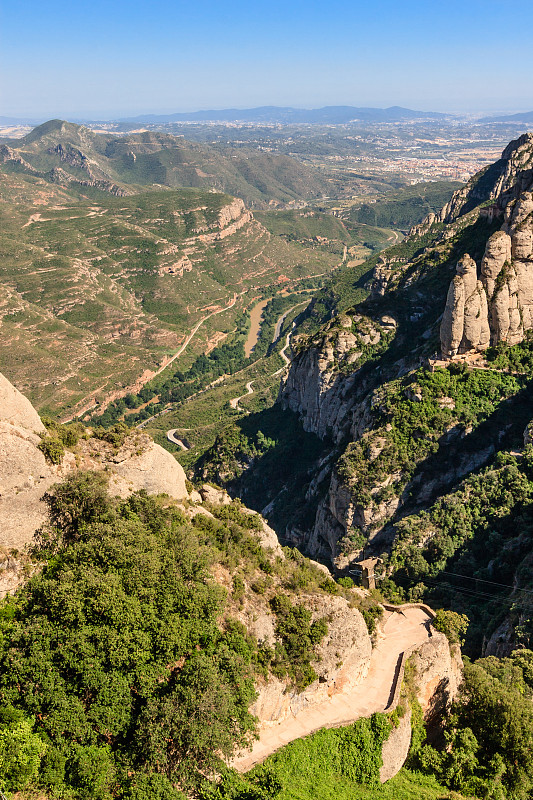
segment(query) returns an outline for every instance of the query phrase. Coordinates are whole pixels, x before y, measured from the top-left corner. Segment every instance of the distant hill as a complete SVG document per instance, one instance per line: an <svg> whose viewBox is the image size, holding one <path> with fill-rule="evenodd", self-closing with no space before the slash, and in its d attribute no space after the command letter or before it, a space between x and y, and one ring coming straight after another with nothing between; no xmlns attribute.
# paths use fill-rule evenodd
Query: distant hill
<svg viewBox="0 0 533 800"><path fill-rule="evenodd" d="M7 116L0 116L0 125L37 125L42 120L34 117L32 118L22 118Z"/></svg>
<svg viewBox="0 0 533 800"><path fill-rule="evenodd" d="M479 122L483 123L498 122L502 122L533 123L533 110L528 112L521 112L516 114L510 115L498 116L486 117L479 120Z"/></svg>
<svg viewBox="0 0 533 800"><path fill-rule="evenodd" d="M133 187L162 186L173 188L195 188L227 193L241 198L251 207L267 207L271 202L283 204L295 200L307 200L329 194L328 180L311 168L288 156L222 145L212 146L187 141L183 138L159 132L146 132L126 135L98 134L85 127L61 120L50 120L38 126L23 138L8 140L0 149L0 165L37 175L55 183L74 183L106 190L115 195L130 194Z"/></svg>
<svg viewBox="0 0 533 800"><path fill-rule="evenodd" d="M120 120L122 122L149 123L166 123L188 121L234 122L307 123L340 124L355 120L369 122L394 122L417 119L441 119L448 116L442 113L417 111L396 106L385 109L347 106L329 106L318 109L300 109L288 107L265 106L251 109L228 109L178 113L163 115L148 114Z"/></svg>

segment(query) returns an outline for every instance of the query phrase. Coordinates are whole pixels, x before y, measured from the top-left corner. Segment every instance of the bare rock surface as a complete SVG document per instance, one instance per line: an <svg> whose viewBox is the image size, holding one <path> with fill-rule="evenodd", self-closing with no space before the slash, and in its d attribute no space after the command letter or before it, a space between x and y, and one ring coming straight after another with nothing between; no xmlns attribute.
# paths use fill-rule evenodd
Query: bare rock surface
<svg viewBox="0 0 533 800"><path fill-rule="evenodd" d="M37 433L44 432L45 428L38 414L28 399L20 392L0 373L0 418L3 422L10 423L17 426Z"/></svg>
<svg viewBox="0 0 533 800"><path fill-rule="evenodd" d="M203 484L200 490L200 494L203 501L215 504L216 505L221 504L226 505L231 503L231 497L224 491L208 484Z"/></svg>
<svg viewBox="0 0 533 800"><path fill-rule="evenodd" d="M185 474L182 467L170 453L158 445L146 434L137 431L132 433L118 449L107 443L94 439L80 441L78 457L72 468L107 470L110 474L110 492L121 497L127 497L131 492L143 489L150 494L164 493L177 500L187 497L185 482Z"/></svg>
<svg viewBox="0 0 533 800"><path fill-rule="evenodd" d="M412 713L410 707L400 720L398 725L392 730L387 740L383 743L382 754L382 766L380 769L380 782L384 783L396 775L400 770L406 761L411 741L411 721Z"/></svg>
<svg viewBox="0 0 533 800"><path fill-rule="evenodd" d="M458 261L457 274L450 287L441 327L441 344L443 357L451 357L458 353L481 351L500 342L515 344L523 340L526 331L533 329L533 183L531 167L533 163L533 134L525 134L507 147L496 167L500 168L500 175L491 191L491 199L495 200L491 219L504 217L501 229L493 233L487 240L483 258L477 266L467 253ZM442 221L449 221L458 215L469 196L468 185L453 196L449 210L444 209ZM468 262L468 276L463 268ZM477 280L475 292L471 285ZM485 325L488 318L489 332Z"/></svg>
<svg viewBox="0 0 533 800"><path fill-rule="evenodd" d="M250 750L236 757L231 764L243 773L292 740L310 734L323 727L335 727L350 724L360 718L391 707L398 675L397 668L401 654L422 644L430 638L429 614L420 607L406 607L402 613L392 612L386 615L378 642L372 651L367 672L358 683L353 682L331 689L324 698L320 683L313 685L300 695L289 699L278 691L276 696L274 685L269 691L268 702L261 703L261 690L255 709L260 721L259 738ZM316 685L315 694L310 694ZM267 700L266 688L263 697Z"/></svg>
<svg viewBox="0 0 533 800"><path fill-rule="evenodd" d="M433 630L430 638L414 650L412 657L412 662L416 672L417 699L421 705L430 738L433 731L437 728L444 713L449 710L452 702L457 694L462 675L462 662L459 647L451 648L445 635L437 631Z"/></svg>
<svg viewBox="0 0 533 800"><path fill-rule="evenodd" d="M110 474L110 491L124 498L134 490L144 489L149 493L165 493L179 501L186 497L185 475L181 466L172 455L151 440L147 435L136 432L129 436L120 448L116 449L111 445L96 439L80 440L76 454L67 451L61 465L55 466L48 463L38 446L41 441L39 434L45 432L45 428L32 405L4 376L0 374L0 547L6 551L23 549L32 539L35 532L46 521L46 507L42 499L43 495L55 483L77 469L105 470Z"/></svg>

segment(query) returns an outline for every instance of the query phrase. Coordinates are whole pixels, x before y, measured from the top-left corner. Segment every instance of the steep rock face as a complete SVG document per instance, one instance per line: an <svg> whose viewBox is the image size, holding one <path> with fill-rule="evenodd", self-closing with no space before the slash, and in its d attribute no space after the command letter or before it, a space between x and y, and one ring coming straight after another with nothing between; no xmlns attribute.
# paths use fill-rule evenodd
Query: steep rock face
<svg viewBox="0 0 533 800"><path fill-rule="evenodd" d="M132 433L118 450L104 442L91 438L79 441L76 453L67 451L60 466L49 465L39 447L41 440L40 434L46 430L39 416L31 404L4 376L0 374L0 547L7 552L14 549L21 550L31 541L35 532L46 520L46 507L41 498L52 485L77 469L94 469L109 472L111 493L124 497L136 490L143 489L150 493L165 493L178 500L187 497L184 471L172 455L155 443L146 434ZM13 564L4 566L12 571Z"/></svg>
<svg viewBox="0 0 533 800"><path fill-rule="evenodd" d="M473 259L467 254L457 263L457 274L451 283L441 326L441 345L443 353L450 355L471 350L483 350L490 344L490 336L487 297L482 283L477 278L477 266Z"/></svg>
<svg viewBox="0 0 533 800"><path fill-rule="evenodd" d="M412 713L410 707L400 720L398 725L391 732L387 740L383 743L382 752L382 766L379 774L381 783L385 783L397 774L404 764L407 758L411 742L411 725Z"/></svg>
<svg viewBox="0 0 533 800"><path fill-rule="evenodd" d="M461 258L457 266L457 274L450 287L441 327L441 348L444 357L452 357L457 354L484 350L488 345L503 342L515 344L523 340L525 332L533 328L533 179L533 134L526 134L506 148L500 161L491 168L496 178L488 196L496 201L490 212L494 218L503 217L502 227L488 238L484 255L478 268L467 253ZM452 214L459 214L473 198L467 185L452 200L450 209L443 209L442 219L447 222ZM487 341L487 318L490 334ZM477 282L473 290L474 277Z"/></svg>
<svg viewBox="0 0 533 800"><path fill-rule="evenodd" d="M450 708L451 704L457 695L462 678L462 662L460 650L457 646L451 646L444 634L433 630L432 637L413 651L411 658L416 674L416 687L417 699L421 706L429 736L436 731L444 713Z"/></svg>
<svg viewBox="0 0 533 800"><path fill-rule="evenodd" d="M416 699L420 703L429 740L432 741L440 732L442 720L449 711L452 703L457 695L462 676L463 665L459 648L450 646L445 635L433 630L431 638L414 649L409 657L415 671L415 683ZM384 783L398 773L406 761L411 741L411 707L406 712L383 745L382 754L383 765L380 771L380 781Z"/></svg>
<svg viewBox="0 0 533 800"><path fill-rule="evenodd" d="M388 336L392 336L397 325L393 318L387 317L377 321L357 314L352 316L343 315L337 318L326 329L325 333L295 357L290 369L281 385L279 397L283 407L291 409L301 416L304 429L323 438L329 434L338 442L350 428L361 424L360 414L355 422L354 414L357 398L355 388L360 391L365 385L358 375L358 367L364 363L367 355L378 350Z"/></svg>
<svg viewBox="0 0 533 800"><path fill-rule="evenodd" d="M40 499L56 478L56 471L46 463L43 453L37 448L40 441L39 433L44 432L45 428L39 416L31 404L4 376L0 374L0 546L6 551L22 548L32 537L34 532L44 521L44 507ZM13 565L9 565L11 573Z"/></svg>
<svg viewBox="0 0 533 800"><path fill-rule="evenodd" d="M320 618L327 615L328 633L317 649L317 660L312 664L319 678L301 693L291 690L287 690L286 683L274 678L257 687L258 696L250 711L257 716L262 727L276 724L313 704L320 703L337 693L344 692L360 684L368 672L372 650L371 642L366 625L360 612L349 607L348 603L344 598L319 596L308 597L302 596L301 601L309 604L315 618Z"/></svg>
<svg viewBox="0 0 533 800"><path fill-rule="evenodd" d="M57 470L46 463L43 453L37 448L41 438L31 429L0 419L0 546L6 551L14 549L20 550L32 539L34 532L45 522L45 507L40 498L57 479Z"/></svg>
<svg viewBox="0 0 533 800"><path fill-rule="evenodd" d="M31 404L29 400L23 395L0 373L0 419L4 422L38 433L43 432L45 428L38 414Z"/></svg>

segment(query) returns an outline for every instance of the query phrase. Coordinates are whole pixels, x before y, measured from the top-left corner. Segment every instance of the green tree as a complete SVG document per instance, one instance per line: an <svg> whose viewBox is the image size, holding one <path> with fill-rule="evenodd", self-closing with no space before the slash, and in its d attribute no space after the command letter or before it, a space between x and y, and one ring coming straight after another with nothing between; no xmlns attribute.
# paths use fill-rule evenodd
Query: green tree
<svg viewBox="0 0 533 800"><path fill-rule="evenodd" d="M31 717L25 717L22 712L9 705L0 707L0 788L6 791L17 791L23 789L36 780L42 757L46 750L46 745L38 735L33 732L35 720Z"/></svg>

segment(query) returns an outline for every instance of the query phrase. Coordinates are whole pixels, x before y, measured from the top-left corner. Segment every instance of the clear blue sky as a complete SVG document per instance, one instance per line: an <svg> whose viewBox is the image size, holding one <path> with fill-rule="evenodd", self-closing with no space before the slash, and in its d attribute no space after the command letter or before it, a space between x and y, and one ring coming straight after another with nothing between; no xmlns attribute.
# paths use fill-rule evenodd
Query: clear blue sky
<svg viewBox="0 0 533 800"><path fill-rule="evenodd" d="M533 3L529 0L333 0L280 2L276 0L143 0L71 0L63 3L49 0L0 0L0 115L19 115L103 118L140 113L267 105L310 107L339 104L380 106L401 105L424 110L460 111L533 110Z"/></svg>

